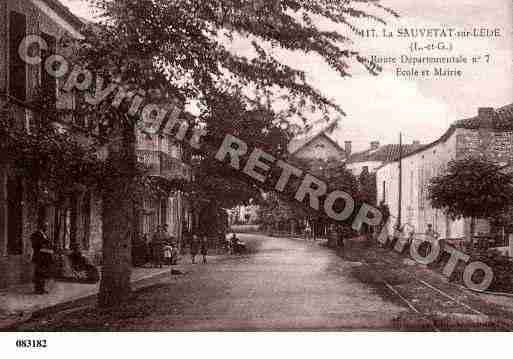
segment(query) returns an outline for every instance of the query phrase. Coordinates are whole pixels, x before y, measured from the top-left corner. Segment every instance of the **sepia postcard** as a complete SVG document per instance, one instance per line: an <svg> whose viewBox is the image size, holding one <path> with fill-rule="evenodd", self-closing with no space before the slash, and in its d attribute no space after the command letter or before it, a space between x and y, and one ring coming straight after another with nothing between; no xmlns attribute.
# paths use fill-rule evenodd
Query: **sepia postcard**
<svg viewBox="0 0 513 359"><path fill-rule="evenodd" d="M0 0L0 327L16 353L47 350L54 332L187 332L510 332L513 328L513 3L508 0L411 1L399 0Z"/></svg>

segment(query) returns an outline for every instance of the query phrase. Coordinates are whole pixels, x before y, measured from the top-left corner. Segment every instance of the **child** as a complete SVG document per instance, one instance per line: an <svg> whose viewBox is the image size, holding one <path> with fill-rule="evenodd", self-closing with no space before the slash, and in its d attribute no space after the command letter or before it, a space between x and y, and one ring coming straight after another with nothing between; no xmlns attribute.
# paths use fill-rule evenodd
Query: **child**
<svg viewBox="0 0 513 359"><path fill-rule="evenodd" d="M173 247L169 245L165 245L163 248L164 252L164 258L166 262L166 264L172 265L173 259L172 261L173 253Z"/></svg>

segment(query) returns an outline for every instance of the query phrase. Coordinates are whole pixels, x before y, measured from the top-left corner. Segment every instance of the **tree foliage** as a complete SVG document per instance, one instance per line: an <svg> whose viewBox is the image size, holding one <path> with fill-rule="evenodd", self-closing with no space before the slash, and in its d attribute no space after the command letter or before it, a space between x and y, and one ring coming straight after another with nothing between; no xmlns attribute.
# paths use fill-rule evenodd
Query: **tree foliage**
<svg viewBox="0 0 513 359"><path fill-rule="evenodd" d="M301 178L296 178L291 180L288 190L284 193L280 195L268 196L264 202L261 212L262 218L266 219L268 225L272 225L273 223L286 222L293 220L301 221L306 220L327 224L333 221L322 211L317 211L302 203L297 202L294 198L296 192L299 187L301 182ZM310 174L323 181L327 184L328 193L335 190L342 190L349 194L356 202L355 207L361 205L361 197L358 186L357 178L346 168L344 163L337 159L319 160L292 158L288 161L303 171ZM335 211L342 211L345 203L340 201L335 203L334 208ZM322 206L326 196L321 196L320 201ZM349 219L346 224L350 223Z"/></svg>
<svg viewBox="0 0 513 359"><path fill-rule="evenodd" d="M225 197L227 203L234 203L256 194L255 182L212 164L212 150L226 131L263 147L277 145L272 152L283 153L286 135L276 127L280 122L298 118L305 120L310 112L319 112L325 116L333 112L343 113L342 108L309 83L305 72L285 64L273 50L277 49L319 57L341 77L348 77L351 64L360 64L373 74L378 69L355 50L349 37L336 31L325 31L318 26L319 18L327 19L333 24L346 26L349 34L355 33L362 20L382 22L373 12L396 14L373 0L307 1L300 0L252 1L230 0L88 0L98 11L100 21L83 29L84 38L76 42L76 62L106 80L97 87L115 82L122 84L124 90L154 95L147 102L164 104L172 102L179 106L198 104L201 112L197 125L205 127L210 131L198 156L203 161L198 173L197 197ZM111 107L114 93L99 104L81 106L81 112L106 128L106 138L118 140L108 145L107 167L122 176L106 178L104 202L104 263L99 303L106 306L118 303L127 295L129 286L129 237L133 231L131 192L133 187L135 167L133 131L140 116L127 116L128 100L118 107ZM233 39L244 39L251 42L254 56L236 55L230 48ZM264 99L279 99L287 104L287 110L279 119L270 107L263 111Z"/></svg>
<svg viewBox="0 0 513 359"><path fill-rule="evenodd" d="M465 217L472 218L486 218L500 213L513 199L513 187L512 182L513 178L511 174L503 173L499 165L480 159L469 158L449 163L446 174L433 178L428 188L429 198L433 207L439 209L443 209L451 218L456 219Z"/></svg>
<svg viewBox="0 0 513 359"><path fill-rule="evenodd" d="M369 172L368 168L364 168L360 174L358 178L359 188L359 196L362 201L368 204L377 205L377 191L376 174Z"/></svg>
<svg viewBox="0 0 513 359"><path fill-rule="evenodd" d="M352 47L350 38L336 31L324 31L318 25L318 18L329 19L332 23L346 26L349 33L357 31L362 19L380 23L384 21L373 14L372 8L380 10L382 14L395 12L380 5L378 1L344 0L327 2L323 0L310 1L294 0L253 1L225 0L204 1L200 0L90 0L99 10L103 21L85 32L87 38L82 42L86 60L91 68L105 70L126 85L133 85L143 89L159 89L184 99L207 101L208 93L222 89L233 91L241 86L250 87L261 95L274 93L285 96L294 113L302 110L308 102L317 110L326 111L333 109L342 113L340 106L329 99L308 83L305 73L284 63L266 45L290 51L319 55L340 77L348 76L350 65L357 62L375 74L377 68ZM230 49L229 44L233 38L244 38L251 42L255 56L247 57L234 54Z"/></svg>

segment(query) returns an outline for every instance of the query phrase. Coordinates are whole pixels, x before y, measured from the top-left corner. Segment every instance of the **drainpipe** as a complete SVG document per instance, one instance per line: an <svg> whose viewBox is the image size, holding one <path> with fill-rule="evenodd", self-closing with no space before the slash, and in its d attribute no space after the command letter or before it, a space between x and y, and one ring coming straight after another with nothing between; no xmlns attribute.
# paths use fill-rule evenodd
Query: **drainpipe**
<svg viewBox="0 0 513 359"><path fill-rule="evenodd" d="M402 208L402 133L400 133L399 136L399 165L398 163L399 169L399 177L398 184L399 182L398 202L398 211L397 228L399 229L401 228Z"/></svg>

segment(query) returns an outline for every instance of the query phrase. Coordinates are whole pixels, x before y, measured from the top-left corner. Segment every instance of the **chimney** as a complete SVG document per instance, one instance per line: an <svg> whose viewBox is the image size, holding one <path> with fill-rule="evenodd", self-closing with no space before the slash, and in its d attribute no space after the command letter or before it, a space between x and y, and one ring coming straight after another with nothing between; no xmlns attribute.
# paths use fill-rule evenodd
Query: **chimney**
<svg viewBox="0 0 513 359"><path fill-rule="evenodd" d="M352 151L352 141L345 141L345 148L346 156L349 157L351 155Z"/></svg>
<svg viewBox="0 0 513 359"><path fill-rule="evenodd" d="M377 150L379 148L380 144L380 142L378 141L373 141L370 143L371 149L372 150Z"/></svg>
<svg viewBox="0 0 513 359"><path fill-rule="evenodd" d="M419 140L414 140L412 144L416 146L419 146L421 144Z"/></svg>
<svg viewBox="0 0 513 359"><path fill-rule="evenodd" d="M480 127L488 128L492 128L494 124L494 119L496 115L495 109L491 107L480 107L482 108L478 108L478 115L479 119Z"/></svg>

